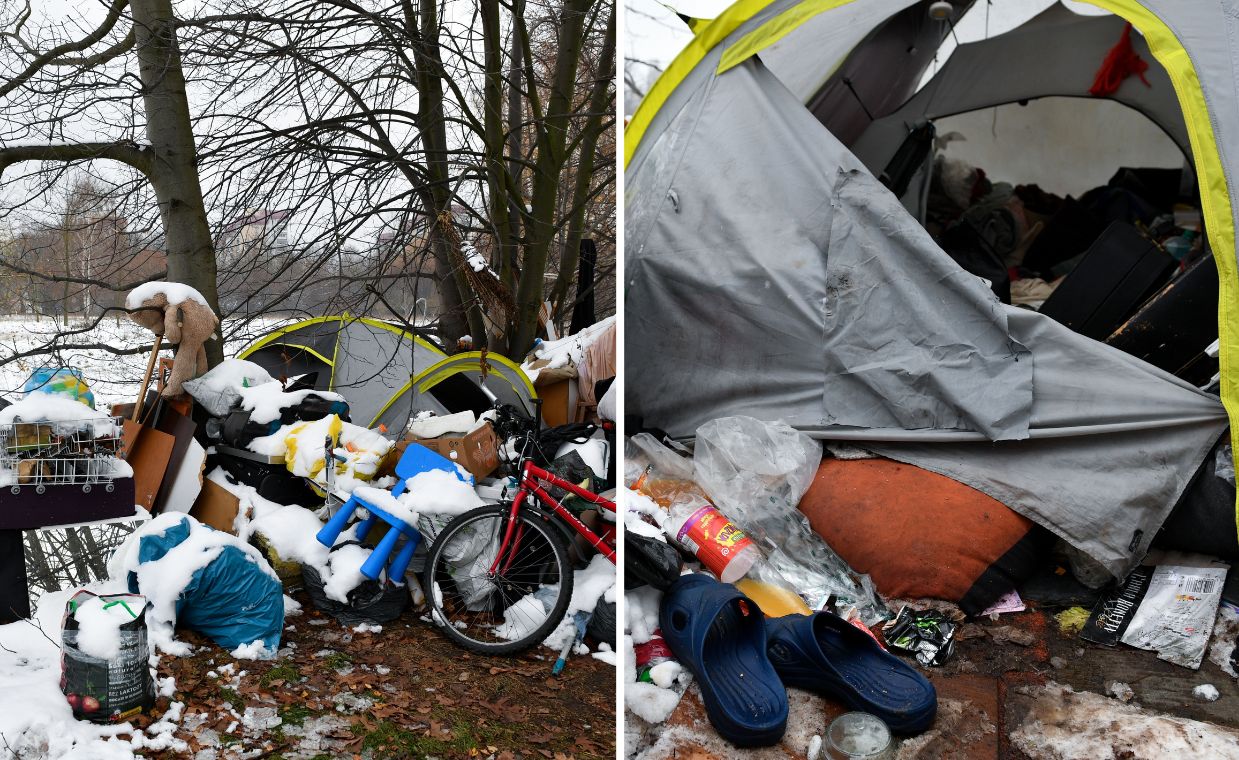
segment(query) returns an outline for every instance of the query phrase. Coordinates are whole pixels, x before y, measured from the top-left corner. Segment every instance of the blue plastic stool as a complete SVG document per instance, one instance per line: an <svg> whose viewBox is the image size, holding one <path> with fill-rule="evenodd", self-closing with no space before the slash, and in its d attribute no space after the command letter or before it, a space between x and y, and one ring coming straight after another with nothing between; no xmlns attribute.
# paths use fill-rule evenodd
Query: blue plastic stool
<svg viewBox="0 0 1239 760"><path fill-rule="evenodd" d="M388 569L388 578L394 582L401 583L422 536L417 528L390 514L354 493L318 533L316 539L329 548L334 544L357 509L366 509L370 516L359 524L355 536L361 542L379 519L392 526L362 566L361 573L370 580L378 580L402 535L407 539ZM394 498L406 492L408 479L425 471L440 470L450 472L472 486L474 479L450 460L419 444L410 443L394 469L399 482L389 491Z"/></svg>

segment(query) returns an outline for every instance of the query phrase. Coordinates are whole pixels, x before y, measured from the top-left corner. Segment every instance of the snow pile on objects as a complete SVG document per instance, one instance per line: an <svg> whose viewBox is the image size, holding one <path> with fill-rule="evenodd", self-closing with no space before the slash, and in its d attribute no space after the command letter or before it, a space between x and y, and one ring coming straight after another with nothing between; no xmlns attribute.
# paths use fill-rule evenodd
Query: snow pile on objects
<svg viewBox="0 0 1239 760"><path fill-rule="evenodd" d="M226 359L200 377L186 381L184 385L186 391L213 416L223 417L241 401L241 390L274 382L270 374L260 366L252 362L239 359Z"/></svg>
<svg viewBox="0 0 1239 760"><path fill-rule="evenodd" d="M329 553L327 563L320 571L320 576L324 582L324 592L329 599L348 604L348 594L367 579L361 572L362 566L371 554L371 548L354 544L339 547L334 551ZM353 540L350 534L353 528L341 534L341 540ZM380 582L385 576L384 572L380 577Z"/></svg>
<svg viewBox="0 0 1239 760"><path fill-rule="evenodd" d="M111 415L104 411L92 408L76 400L62 396L40 393L31 395L0 410L0 426L18 423L43 422L52 423L53 430L57 435L68 436L80 432L86 432L95 438L119 435L120 427Z"/></svg>
<svg viewBox="0 0 1239 760"><path fill-rule="evenodd" d="M213 530L182 513L165 513L154 518L134 531L117 551L109 563L109 576L114 579L127 579L132 572L136 575L138 588L151 604L148 625L152 641L159 650L177 656L184 656L192 650L189 644L175 640L174 629L177 616L177 601L193 579L194 574L218 558L225 548L231 546L241 551L266 574L278 581L278 577L255 548L225 532ZM183 521L190 521L190 534L186 540L157 560L142 562L140 558L141 539L146 536L162 536L171 528Z"/></svg>
<svg viewBox="0 0 1239 760"><path fill-rule="evenodd" d="M1031 700L1030 709L1010 735L1012 745L1033 760L1059 760L1063 758L1092 758L1096 760L1115 760L1119 757L1145 759L1176 757L1205 757L1223 760L1228 758L1239 759L1239 732L1208 723L1163 715L1087 692L1076 692L1065 686L1051 682L1042 687L1021 687L1017 692Z"/></svg>
<svg viewBox="0 0 1239 760"><path fill-rule="evenodd" d="M544 341L537 346L520 367L532 383L536 383L538 375L542 370L580 365L584 359L585 353L598 337L607 331L615 323L615 316L611 316L576 333L554 341Z"/></svg>
<svg viewBox="0 0 1239 760"><path fill-rule="evenodd" d="M420 415L411 421L408 427L408 433L414 437L430 439L451 433L458 434L466 434L472 431L477 425L478 421L471 409L458 413L446 415Z"/></svg>
<svg viewBox="0 0 1239 760"><path fill-rule="evenodd" d="M77 646L85 654L105 660L114 660L120 655L121 637L120 627L134 619L134 615L125 604L108 604L98 597L87 596L78 605L73 615L78 625ZM141 604L140 597L135 597L134 603ZM135 609L133 613L140 613L141 609Z"/></svg>
<svg viewBox="0 0 1239 760"><path fill-rule="evenodd" d="M55 642L64 608L75 589L43 595L33 619L0 626L0 709L0 746L16 757L33 760L41 758L88 758L92 760L133 760L136 750L151 749L185 753L189 748L171 735L182 714L175 704L156 722L143 731L135 730L131 724L99 725L73 718L71 708L58 686L61 674L60 650ZM127 592L121 583L107 581L87 586L89 590L99 594Z"/></svg>
<svg viewBox="0 0 1239 760"><path fill-rule="evenodd" d="M143 284L130 291L126 298L125 305L127 309L132 310L141 307L144 302L160 294L165 296L169 304L181 303L188 300L193 300L209 308L209 304L203 295L195 289L187 285L179 283L162 281L155 281Z"/></svg>
<svg viewBox="0 0 1239 760"><path fill-rule="evenodd" d="M247 446L251 451L270 456L283 456L290 472L298 476L311 478L322 486L326 484L324 442L329 435L335 443L334 454L345 458L343 462L336 462L333 475L335 490L339 493L350 493L358 485L373 479L382 461L395 444L377 432L344 421L334 414L316 421L296 423L282 427L272 435L256 439Z"/></svg>
<svg viewBox="0 0 1239 760"><path fill-rule="evenodd" d="M369 503L409 525L417 525L420 517L424 515L454 516L485 505L471 484L462 480L451 472L436 469L421 472L406 480L406 491L397 498L387 490L366 486L357 486L352 493L364 502Z"/></svg>
<svg viewBox="0 0 1239 760"><path fill-rule="evenodd" d="M239 502L238 514L233 527L239 539L246 542L256 533L261 534L282 559L323 568L327 563L329 548L317 541L316 534L324 525L311 511L296 505L281 505L264 498L251 486L233 482L222 468L217 467L206 477L236 497Z"/></svg>
<svg viewBox="0 0 1239 760"><path fill-rule="evenodd" d="M297 405L312 395L331 401L345 401L342 395L333 392L305 389L294 391L286 391L280 382L275 380L250 387L237 388L242 409L250 412L250 421L260 424L273 422L281 417L282 410Z"/></svg>

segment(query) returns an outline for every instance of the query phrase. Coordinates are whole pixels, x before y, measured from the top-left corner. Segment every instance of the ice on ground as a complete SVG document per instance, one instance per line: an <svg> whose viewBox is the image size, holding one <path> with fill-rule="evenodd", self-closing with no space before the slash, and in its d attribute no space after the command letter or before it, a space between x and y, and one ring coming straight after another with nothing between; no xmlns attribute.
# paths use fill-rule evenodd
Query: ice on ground
<svg viewBox="0 0 1239 760"><path fill-rule="evenodd" d="M175 304L193 300L205 306L210 306L200 292L190 286L181 283L162 281L151 281L138 286L128 293L125 303L127 309L131 310L139 308L146 301L161 294L165 296L169 304Z"/></svg>
<svg viewBox="0 0 1239 760"><path fill-rule="evenodd" d="M257 550L237 537L205 526L192 517L182 513L164 513L137 528L117 551L109 563L109 578L126 580L131 572L136 574L138 588L152 605L147 619L152 642L160 650L179 657L191 651L190 645L175 640L176 602L196 573L216 559L225 547L232 546L243 552L247 558L273 579L278 580L277 576ZM146 536L160 536L182 521L189 521L191 530L187 539L157 560L140 563L139 554L141 539Z"/></svg>
<svg viewBox="0 0 1239 760"><path fill-rule="evenodd" d="M1208 702L1216 701L1221 696L1218 690L1213 684L1201 684L1193 689L1193 695Z"/></svg>
<svg viewBox="0 0 1239 760"><path fill-rule="evenodd" d="M1173 757L1212 758L1216 760L1239 760L1239 732L1213 724L1159 714L1088 692L1076 692L1065 686L1050 681L1046 686L1020 688L1017 693L1031 700L1030 708L1020 724L1009 734L1012 745L1033 760L1060 760L1064 758L1089 758L1093 760L1156 760Z"/></svg>
<svg viewBox="0 0 1239 760"><path fill-rule="evenodd" d="M1106 686L1107 693L1124 703L1130 702L1134 697L1134 692L1131 686L1127 683L1115 681L1110 681Z"/></svg>

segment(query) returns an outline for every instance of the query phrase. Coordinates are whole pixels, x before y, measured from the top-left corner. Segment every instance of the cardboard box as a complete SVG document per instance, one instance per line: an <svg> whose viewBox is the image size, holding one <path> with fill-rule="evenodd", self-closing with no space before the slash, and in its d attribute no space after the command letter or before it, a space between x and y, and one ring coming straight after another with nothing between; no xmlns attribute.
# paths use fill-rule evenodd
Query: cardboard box
<svg viewBox="0 0 1239 760"><path fill-rule="evenodd" d="M234 523L239 511L239 499L214 481L204 478L202 490L189 513L200 522L218 530L235 535Z"/></svg>
<svg viewBox="0 0 1239 760"><path fill-rule="evenodd" d="M443 436L427 439L411 437L397 443L395 448L401 456L408 444L414 442L426 447L462 466L478 479L486 477L499 467L499 440L489 422L464 436Z"/></svg>

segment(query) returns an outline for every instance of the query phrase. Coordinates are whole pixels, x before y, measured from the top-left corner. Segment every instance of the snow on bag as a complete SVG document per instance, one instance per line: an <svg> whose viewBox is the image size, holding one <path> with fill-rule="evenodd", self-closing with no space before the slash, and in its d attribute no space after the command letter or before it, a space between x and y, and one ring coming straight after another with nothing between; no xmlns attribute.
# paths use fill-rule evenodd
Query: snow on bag
<svg viewBox="0 0 1239 760"><path fill-rule="evenodd" d="M229 651L260 640L268 651L274 652L279 648L284 616L283 588L277 576L258 552L233 536L213 529L184 514L165 513L147 524L138 542L136 563L128 562L128 584L131 591L145 593L151 600L158 618L198 631Z"/></svg>
<svg viewBox="0 0 1239 760"><path fill-rule="evenodd" d="M98 723L122 722L152 707L155 701L155 690L148 662L150 653L146 620L147 599L137 594L98 595L82 589L67 602L62 622L61 689L72 709L74 717Z"/></svg>

